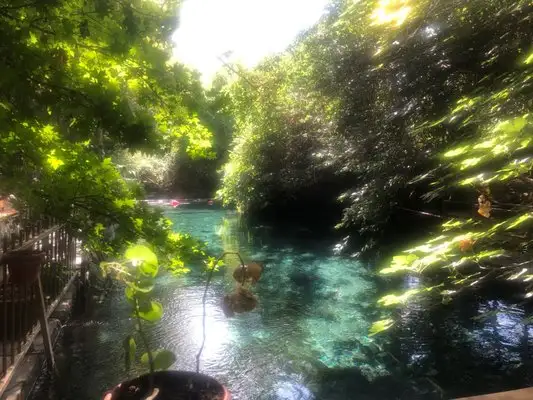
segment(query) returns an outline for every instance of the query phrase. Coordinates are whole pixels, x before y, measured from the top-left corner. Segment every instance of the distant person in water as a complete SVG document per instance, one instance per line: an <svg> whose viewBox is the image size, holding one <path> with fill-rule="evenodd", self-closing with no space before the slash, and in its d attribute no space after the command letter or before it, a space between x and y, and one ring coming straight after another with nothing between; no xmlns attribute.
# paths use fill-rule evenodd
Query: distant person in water
<svg viewBox="0 0 533 400"><path fill-rule="evenodd" d="M207 204L209 205L213 205L213 200L208 200Z"/></svg>

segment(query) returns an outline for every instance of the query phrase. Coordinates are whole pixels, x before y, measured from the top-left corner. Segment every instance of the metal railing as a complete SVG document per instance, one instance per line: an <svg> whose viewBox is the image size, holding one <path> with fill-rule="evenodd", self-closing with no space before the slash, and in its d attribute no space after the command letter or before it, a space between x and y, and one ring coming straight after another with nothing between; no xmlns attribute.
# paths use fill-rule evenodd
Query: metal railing
<svg viewBox="0 0 533 400"><path fill-rule="evenodd" d="M40 278L36 281L26 285L11 283L9 272L9 265L0 265L0 395L4 391L16 368L30 347L42 327L47 331L47 319L76 275L76 241L63 226L56 225L53 219L42 219L32 222L16 215L10 223L8 231L4 230L0 239L0 255L12 250L27 249L39 250L45 254L44 262L41 267Z"/></svg>

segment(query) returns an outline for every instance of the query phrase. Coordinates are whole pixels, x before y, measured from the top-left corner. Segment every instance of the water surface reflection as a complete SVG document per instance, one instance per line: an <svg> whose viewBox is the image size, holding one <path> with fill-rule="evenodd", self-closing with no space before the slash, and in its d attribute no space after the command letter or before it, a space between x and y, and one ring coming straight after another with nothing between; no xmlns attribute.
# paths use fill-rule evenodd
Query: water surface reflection
<svg viewBox="0 0 533 400"><path fill-rule="evenodd" d="M239 251L245 259L266 261L267 267L256 289L261 304L254 312L227 319L219 307L223 295L234 288L230 269L218 273L209 292L207 307L207 338L201 366L203 371L216 377L230 388L236 400L271 400L418 399L447 398L526 386L531 383L532 368L530 350L532 343L530 326L523 323L526 314L523 308L511 307L501 301L471 297L457 305L437 306L420 301L400 310L400 322L387 334L372 339L367 334L372 322L382 317L384 312L375 305L383 290L383 282L373 273L373 269L353 259L333 255L333 242L306 238L275 236L266 227L249 231L241 226L236 215L230 212L210 209L178 209L169 214L178 230L186 230L208 241L215 252ZM119 291L111 294L93 314L75 319L65 328L59 360L64 383L60 391L43 378L34 399L97 399L103 390L125 377L121 360L121 340L130 329L126 306ZM163 322L151 330L154 345L174 350L178 355L176 369L194 369L196 355L202 339L202 300L204 277L194 273L179 279L163 277L158 296L166 307ZM407 280L403 285L418 285L418 280ZM237 266L237 259L227 259L229 265ZM486 312L494 312L486 318L475 318Z"/></svg>

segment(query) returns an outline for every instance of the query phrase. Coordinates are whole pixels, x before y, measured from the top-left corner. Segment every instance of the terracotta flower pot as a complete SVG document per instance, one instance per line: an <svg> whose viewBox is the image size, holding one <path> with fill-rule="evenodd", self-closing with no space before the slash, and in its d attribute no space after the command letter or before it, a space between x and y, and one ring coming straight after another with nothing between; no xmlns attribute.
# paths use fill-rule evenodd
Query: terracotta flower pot
<svg viewBox="0 0 533 400"><path fill-rule="evenodd" d="M230 400L231 396L229 392L223 385L213 378L206 375L188 371L160 371L153 374L153 387L150 394L150 375L147 374L122 383L104 395L103 400L143 400L147 399L158 400Z"/></svg>
<svg viewBox="0 0 533 400"><path fill-rule="evenodd" d="M37 279L39 275L41 266L44 261L45 255L43 252L36 250L15 250L4 254L0 260L1 264L7 264L11 283L18 285L28 285L34 283Z"/></svg>

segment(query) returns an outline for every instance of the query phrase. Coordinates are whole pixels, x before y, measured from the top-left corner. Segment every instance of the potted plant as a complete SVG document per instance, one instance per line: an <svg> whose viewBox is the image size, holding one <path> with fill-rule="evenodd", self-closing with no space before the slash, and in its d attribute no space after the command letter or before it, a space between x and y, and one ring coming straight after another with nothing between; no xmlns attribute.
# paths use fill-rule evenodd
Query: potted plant
<svg viewBox="0 0 533 400"><path fill-rule="evenodd" d="M228 390L215 379L199 372L201 354L205 343L205 330L203 334L203 341L196 358L197 364L195 372L187 371L167 371L177 358L171 351L162 349L156 350L151 350L144 326L159 321L163 314L163 306L151 297L159 267L157 256L146 245L135 245L126 251L122 261L101 263L102 271L106 274L112 274L126 285L125 294L132 308L135 326L135 333L127 337L124 342L126 357L126 367L129 368L131 364L137 357L137 340L144 348L144 352L139 358L140 362L148 367L149 373L131 380L123 382L104 395L104 400L164 400L168 399L199 400L229 400L231 396ZM208 274L203 299L203 324L204 328L206 315L205 307L209 285L212 279L213 273L225 255L231 253L225 253L217 259L210 258L208 265ZM241 270L246 268L239 255L241 262ZM245 283L246 278L242 278L242 283Z"/></svg>
<svg viewBox="0 0 533 400"><path fill-rule="evenodd" d="M0 260L0 264L4 264L7 265L9 273L9 279L11 283L18 285L29 285L35 282L39 275L41 267L44 261L45 255L43 251L30 249L22 249L20 250L14 250L3 254Z"/></svg>

